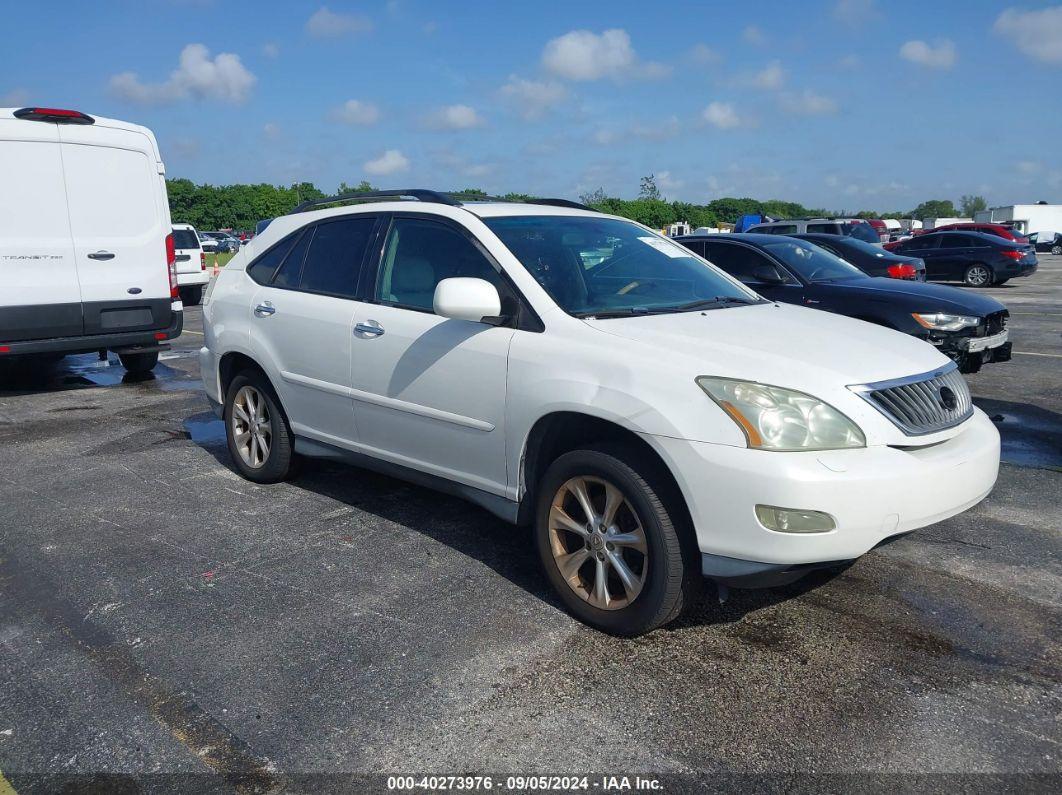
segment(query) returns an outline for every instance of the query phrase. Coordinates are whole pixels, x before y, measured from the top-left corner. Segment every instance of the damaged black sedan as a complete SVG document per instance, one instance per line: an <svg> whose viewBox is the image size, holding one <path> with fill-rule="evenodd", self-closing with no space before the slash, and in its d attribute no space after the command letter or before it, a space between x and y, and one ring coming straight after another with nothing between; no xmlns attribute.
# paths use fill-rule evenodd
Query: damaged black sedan
<svg viewBox="0 0 1062 795"><path fill-rule="evenodd" d="M811 242L786 236L745 233L679 237L675 240L772 300L805 306L860 319L922 338L953 359L964 373L977 372L985 363L1007 361L1012 357L1007 325L1009 311L995 298L947 286L888 278L870 277L851 264Z"/></svg>

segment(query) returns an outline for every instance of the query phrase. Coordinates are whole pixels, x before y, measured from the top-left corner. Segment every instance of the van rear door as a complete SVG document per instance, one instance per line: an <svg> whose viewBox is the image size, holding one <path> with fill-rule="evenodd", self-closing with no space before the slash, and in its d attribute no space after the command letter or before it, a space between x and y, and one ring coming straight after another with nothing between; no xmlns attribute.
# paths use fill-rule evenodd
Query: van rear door
<svg viewBox="0 0 1062 795"><path fill-rule="evenodd" d="M171 319L171 299L165 240L171 229L164 181L153 141L139 130L108 127L98 123L91 126L60 126L58 132L61 142L72 235L84 313L85 334L167 327Z"/></svg>
<svg viewBox="0 0 1062 795"><path fill-rule="evenodd" d="M81 298L66 202L61 155L56 125L14 119L10 117L0 119L0 249L0 342L31 340L80 335L83 331Z"/></svg>

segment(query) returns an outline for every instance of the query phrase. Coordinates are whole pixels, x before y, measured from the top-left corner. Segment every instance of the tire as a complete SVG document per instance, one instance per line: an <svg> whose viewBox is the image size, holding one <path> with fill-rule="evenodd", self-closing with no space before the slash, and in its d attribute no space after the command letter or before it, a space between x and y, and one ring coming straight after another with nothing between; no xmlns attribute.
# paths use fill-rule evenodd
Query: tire
<svg viewBox="0 0 1062 795"><path fill-rule="evenodd" d="M1058 255L1062 254L1062 245L1054 244L1050 249L1050 253L1054 255Z"/></svg>
<svg viewBox="0 0 1062 795"><path fill-rule="evenodd" d="M203 291L202 285L180 289L180 294L182 302L186 306L194 306L199 305L202 299Z"/></svg>
<svg viewBox="0 0 1062 795"><path fill-rule="evenodd" d="M584 623L608 633L627 637L642 635L677 618L698 595L702 586L696 544L679 536L682 516L665 496L668 490L654 470L634 462L645 458L632 448L620 445L606 445L566 453L552 463L541 480L536 502L535 541L546 576L569 612ZM587 532L586 512L579 507L578 482L595 512L607 510L606 482L623 497L607 533ZM618 556L635 588L626 588L614 561ZM604 570L604 602L596 586ZM626 544L612 543L609 538L623 538ZM638 548L638 527L644 551ZM571 567L562 574L562 561Z"/></svg>
<svg viewBox="0 0 1062 795"><path fill-rule="evenodd" d="M1004 279L999 279L994 282L995 286L998 286L1006 284L1009 280L1009 278L1002 278Z"/></svg>
<svg viewBox="0 0 1062 795"><path fill-rule="evenodd" d="M970 287L986 287L991 286L994 276L991 268L981 263L975 263L968 266L965 271L963 277L964 284Z"/></svg>
<svg viewBox="0 0 1062 795"><path fill-rule="evenodd" d="M145 374L153 370L158 361L159 355L158 351L148 352L119 354L119 359L122 365L129 373L139 375Z"/></svg>
<svg viewBox="0 0 1062 795"><path fill-rule="evenodd" d="M275 483L286 479L293 473L294 455L294 438L287 418L269 381L260 371L244 370L233 378L226 393L223 415L229 452L238 471L247 479L259 483ZM258 433L248 429L256 426ZM246 439L240 433L248 433ZM248 418L257 422L248 423Z"/></svg>

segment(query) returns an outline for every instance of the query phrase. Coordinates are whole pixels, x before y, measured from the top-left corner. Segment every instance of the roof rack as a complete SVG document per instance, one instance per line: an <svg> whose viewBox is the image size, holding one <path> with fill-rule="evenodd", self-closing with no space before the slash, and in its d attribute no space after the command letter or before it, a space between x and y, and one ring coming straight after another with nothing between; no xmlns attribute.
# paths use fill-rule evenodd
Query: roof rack
<svg viewBox="0 0 1062 795"><path fill-rule="evenodd" d="M447 194L435 191L422 189L399 189L397 190L387 190L344 193L334 196L308 200L299 204L290 212L298 213L322 206L347 201L367 200L392 197L403 198L410 198L420 201L433 202L453 206L461 206L461 202L457 201Z"/></svg>
<svg viewBox="0 0 1062 795"><path fill-rule="evenodd" d="M389 198L399 198L438 203L456 207L463 206L466 202L489 201L522 203L561 207L591 211L596 211L587 205L570 200L557 198L512 199L490 196L471 196L464 202L446 193L424 189L397 189L346 193L328 197L308 200L301 203L292 210L293 214L328 205L348 201L356 201Z"/></svg>

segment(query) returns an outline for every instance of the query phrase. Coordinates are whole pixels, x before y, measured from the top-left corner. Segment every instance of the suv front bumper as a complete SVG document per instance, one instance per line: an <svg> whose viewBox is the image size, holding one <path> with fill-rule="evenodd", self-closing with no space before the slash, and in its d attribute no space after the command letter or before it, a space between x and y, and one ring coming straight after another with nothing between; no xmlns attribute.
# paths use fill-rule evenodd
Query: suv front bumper
<svg viewBox="0 0 1062 795"><path fill-rule="evenodd" d="M702 554L709 556L703 567L707 575L723 577L800 566L805 568L853 560L891 537L946 519L980 502L991 490L998 475L1000 442L996 428L982 411L977 408L958 434L945 442L921 448L874 447L837 451L778 453L655 436L648 438L670 467L686 500ZM820 533L790 533L767 530L756 518L755 505L824 512L834 518L836 529Z"/></svg>

